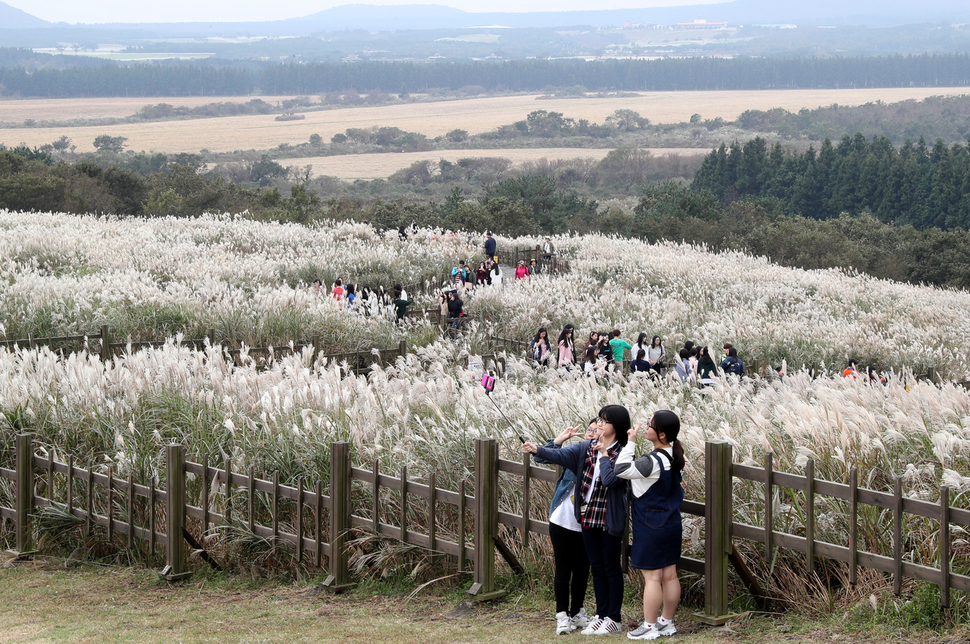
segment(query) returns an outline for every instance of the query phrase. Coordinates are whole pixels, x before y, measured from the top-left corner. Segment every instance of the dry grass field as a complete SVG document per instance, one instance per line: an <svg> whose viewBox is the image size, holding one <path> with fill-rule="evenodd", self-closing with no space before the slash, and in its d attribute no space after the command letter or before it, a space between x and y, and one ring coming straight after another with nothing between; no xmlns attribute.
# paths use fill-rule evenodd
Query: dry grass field
<svg viewBox="0 0 970 644"><path fill-rule="evenodd" d="M462 158L493 157L508 159L514 164L543 159L551 160L583 158L598 161L610 153L609 149L551 148L530 149L473 149L399 153L364 154L322 157L282 158L276 160L283 166L312 167L311 177L330 176L348 180L385 178L399 170L405 168L418 161L429 161L436 162L441 159L455 162ZM675 154L680 155L703 155L708 151L694 148L656 148L649 150L655 155Z"/></svg>
<svg viewBox="0 0 970 644"><path fill-rule="evenodd" d="M685 122L696 112L707 118L735 119L743 110L779 107L794 111L833 104L856 105L874 101L893 102L936 95L960 95L968 92L967 88L947 88L670 92L642 93L635 97L537 100L535 95L500 97L340 109L306 113L306 120L277 122L273 114L198 120L100 126L15 129L0 130L0 144L37 146L65 135L72 139L79 151L92 151L94 138L101 134L127 137L128 149L165 152L229 151L251 149L269 149L284 143L293 145L306 142L312 133L327 138L350 127L394 126L434 137L459 127L477 134L524 118L529 112L539 109L562 112L569 117L601 122L616 109L632 109L655 122ZM124 116L149 103L195 104L227 100L246 101L252 97L227 99L215 97L185 99L160 97L155 99L17 100L0 102L0 122L19 122L26 118L49 119L94 118L98 116ZM261 97L274 103L279 97Z"/></svg>

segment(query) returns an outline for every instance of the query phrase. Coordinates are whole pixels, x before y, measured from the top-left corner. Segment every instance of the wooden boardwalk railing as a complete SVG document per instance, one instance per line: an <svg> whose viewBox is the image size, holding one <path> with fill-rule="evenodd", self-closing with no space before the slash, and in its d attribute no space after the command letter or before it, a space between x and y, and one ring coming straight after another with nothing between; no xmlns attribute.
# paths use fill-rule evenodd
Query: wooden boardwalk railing
<svg viewBox="0 0 970 644"><path fill-rule="evenodd" d="M500 534L500 525L520 535L520 548L527 549L534 535L548 535L548 522L533 518L533 505L546 507L556 471L521 460L500 459L496 440L476 438L471 495L463 478L455 490L439 488L434 470L420 483L403 467L396 473L383 473L377 461L354 467L349 443L331 443L328 490L320 480L307 485L302 478L289 485L280 482L278 473L259 479L251 467L246 473L212 467L204 456L201 463L187 462L183 445L165 447L166 478L161 486L155 480L136 482L130 473L119 478L113 468L78 467L70 456L65 463L35 452L31 435L17 435L12 468L0 468L0 477L13 483L12 507L0 506L0 519L13 524L14 555L30 556L36 544L35 512L48 507L72 516L88 535L100 528L108 541L135 551L139 544L152 557L159 545L165 552L164 576L177 580L190 574L185 542L216 565L201 544L223 527L232 526L271 541L289 545L297 560L329 570L326 585L338 591L352 585L347 540L350 530L365 530L455 558L457 571L467 571L466 562L471 558L474 583L469 592L483 601L504 595L495 580L496 550L515 569L522 569ZM729 568L733 565L752 592L764 594L734 549L736 538L761 543L768 561L777 547L804 553L807 574L812 574L818 557L848 565L850 584L855 582L859 567L891 574L897 595L906 577L939 585L941 606L949 606L951 588L970 592L970 577L952 570L951 525L970 528L970 510L950 507L948 487L943 486L938 503L902 497L902 479L896 476L892 494L858 487L858 471L851 470L848 485L816 479L814 461L808 461L804 476L774 471L769 453L762 469L732 462L731 444L712 440L705 445L705 501L684 500L683 513L704 517L704 559L682 557L679 567L705 577L705 611L695 617L714 624L727 621ZM891 552L867 550L858 540L858 527L863 505L892 516ZM846 546L816 539L816 511L819 496L843 501L848 511L840 517L849 533ZM906 545L911 539L902 527L916 517L938 522L935 563L907 558ZM763 500L763 525L750 525L735 519L733 505L738 481L764 486L762 497L753 492L742 500L748 506ZM801 505L803 535L776 530L775 494L788 492L793 506ZM519 504L519 512L500 511L499 499L511 493ZM501 485L502 475L515 477L513 485Z"/></svg>

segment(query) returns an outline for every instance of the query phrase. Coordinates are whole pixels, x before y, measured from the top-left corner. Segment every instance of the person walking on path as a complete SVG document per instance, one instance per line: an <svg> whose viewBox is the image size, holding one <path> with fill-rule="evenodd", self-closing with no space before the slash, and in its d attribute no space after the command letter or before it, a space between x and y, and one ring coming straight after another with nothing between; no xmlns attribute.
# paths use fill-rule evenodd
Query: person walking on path
<svg viewBox="0 0 970 644"><path fill-rule="evenodd" d="M569 633L586 627L589 621L584 605L589 576L589 564L582 535L582 527L575 517L574 508L576 489L576 475L570 470L563 467L555 486L548 517L550 540L552 544L555 568L554 581L554 592L556 605L557 635ZM573 428L567 428L556 437L548 440L544 448L557 449L579 443L584 438L589 441L597 435L597 418L589 423L585 436ZM537 464L549 464L549 462L537 456L532 457Z"/></svg>
<svg viewBox="0 0 970 644"><path fill-rule="evenodd" d="M493 259L496 255L496 241L492 235L492 234L489 230L486 234L486 240L484 244L484 254L486 259Z"/></svg>
<svg viewBox="0 0 970 644"><path fill-rule="evenodd" d="M621 331L618 329L614 329L611 334L612 338L608 341L612 350L613 358L615 365L615 370L622 373L622 365L624 358L624 352L633 348L629 343L621 338ZM635 356L630 357L635 359Z"/></svg>
<svg viewBox="0 0 970 644"><path fill-rule="evenodd" d="M620 558L627 521L627 481L616 476L614 472L614 464L621 449L627 445L627 437L631 424L628 410L620 405L607 405L600 410L597 420L598 434L596 438L563 449L549 449L527 442L523 444L523 451L571 470L577 478L577 492L574 496L574 517L581 527L592 574L596 606L596 614L581 634L607 635L620 632L622 628L621 615L624 581Z"/></svg>
<svg viewBox="0 0 970 644"><path fill-rule="evenodd" d="M564 366L568 369L575 363L573 334L574 326L568 323L563 329L559 337L557 345L558 347L558 366Z"/></svg>
<svg viewBox="0 0 970 644"><path fill-rule="evenodd" d="M644 620L639 627L627 633L627 638L635 640L650 640L675 634L674 615L680 601L681 589L676 567L681 556L683 529L680 509L684 498L681 476L685 463L684 450L678 438L681 421L673 411L663 410L655 412L642 435L653 448L649 454L635 459L635 442L641 427L640 423L628 433L628 442L620 452L613 469L617 476L631 481L633 496L633 543L630 556L630 564L641 571L644 580L643 609Z"/></svg>

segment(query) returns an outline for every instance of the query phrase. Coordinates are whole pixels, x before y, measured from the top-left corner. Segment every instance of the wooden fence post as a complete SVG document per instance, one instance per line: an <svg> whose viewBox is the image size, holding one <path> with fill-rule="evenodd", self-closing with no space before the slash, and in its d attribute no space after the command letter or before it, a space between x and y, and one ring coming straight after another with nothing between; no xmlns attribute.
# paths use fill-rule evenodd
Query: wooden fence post
<svg viewBox="0 0 970 644"><path fill-rule="evenodd" d="M110 344L110 330L108 325L102 325L101 330L101 357L102 363L106 365L110 359L111 355Z"/></svg>
<svg viewBox="0 0 970 644"><path fill-rule="evenodd" d="M733 550L732 535L732 445L724 441L707 441L705 452L705 609L703 614L695 614L694 618L707 624L722 625L734 616L728 613L728 576L729 556Z"/></svg>
<svg viewBox="0 0 970 644"><path fill-rule="evenodd" d="M468 592L482 602L506 596L507 591L495 589L495 541L498 535L498 443L492 438L480 438L475 440L475 502L474 571L474 582Z"/></svg>
<svg viewBox="0 0 970 644"><path fill-rule="evenodd" d="M329 543L330 547L329 569L330 574L322 585L335 592L340 592L355 586L350 580L348 554L346 550L347 535L351 527L351 459L349 442L333 442L331 446L330 494L331 498Z"/></svg>
<svg viewBox="0 0 970 644"><path fill-rule="evenodd" d="M185 522L185 448L180 445L167 445L166 450L166 549L167 564L160 575L172 582L190 577L192 573L188 569L184 538Z"/></svg>
<svg viewBox="0 0 970 644"><path fill-rule="evenodd" d="M18 434L15 439L16 484L15 501L15 549L7 552L18 558L26 558L35 552L33 548L33 529L32 514L34 502L33 436L29 434Z"/></svg>

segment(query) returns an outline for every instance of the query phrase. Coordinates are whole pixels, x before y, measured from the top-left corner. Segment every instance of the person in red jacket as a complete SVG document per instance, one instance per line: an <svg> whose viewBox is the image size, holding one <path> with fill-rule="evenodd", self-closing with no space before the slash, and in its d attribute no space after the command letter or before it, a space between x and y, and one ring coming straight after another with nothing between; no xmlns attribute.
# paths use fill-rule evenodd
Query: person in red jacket
<svg viewBox="0 0 970 644"><path fill-rule="evenodd" d="M529 272L523 261L520 260L516 269L514 278L517 280L524 279L529 277Z"/></svg>

